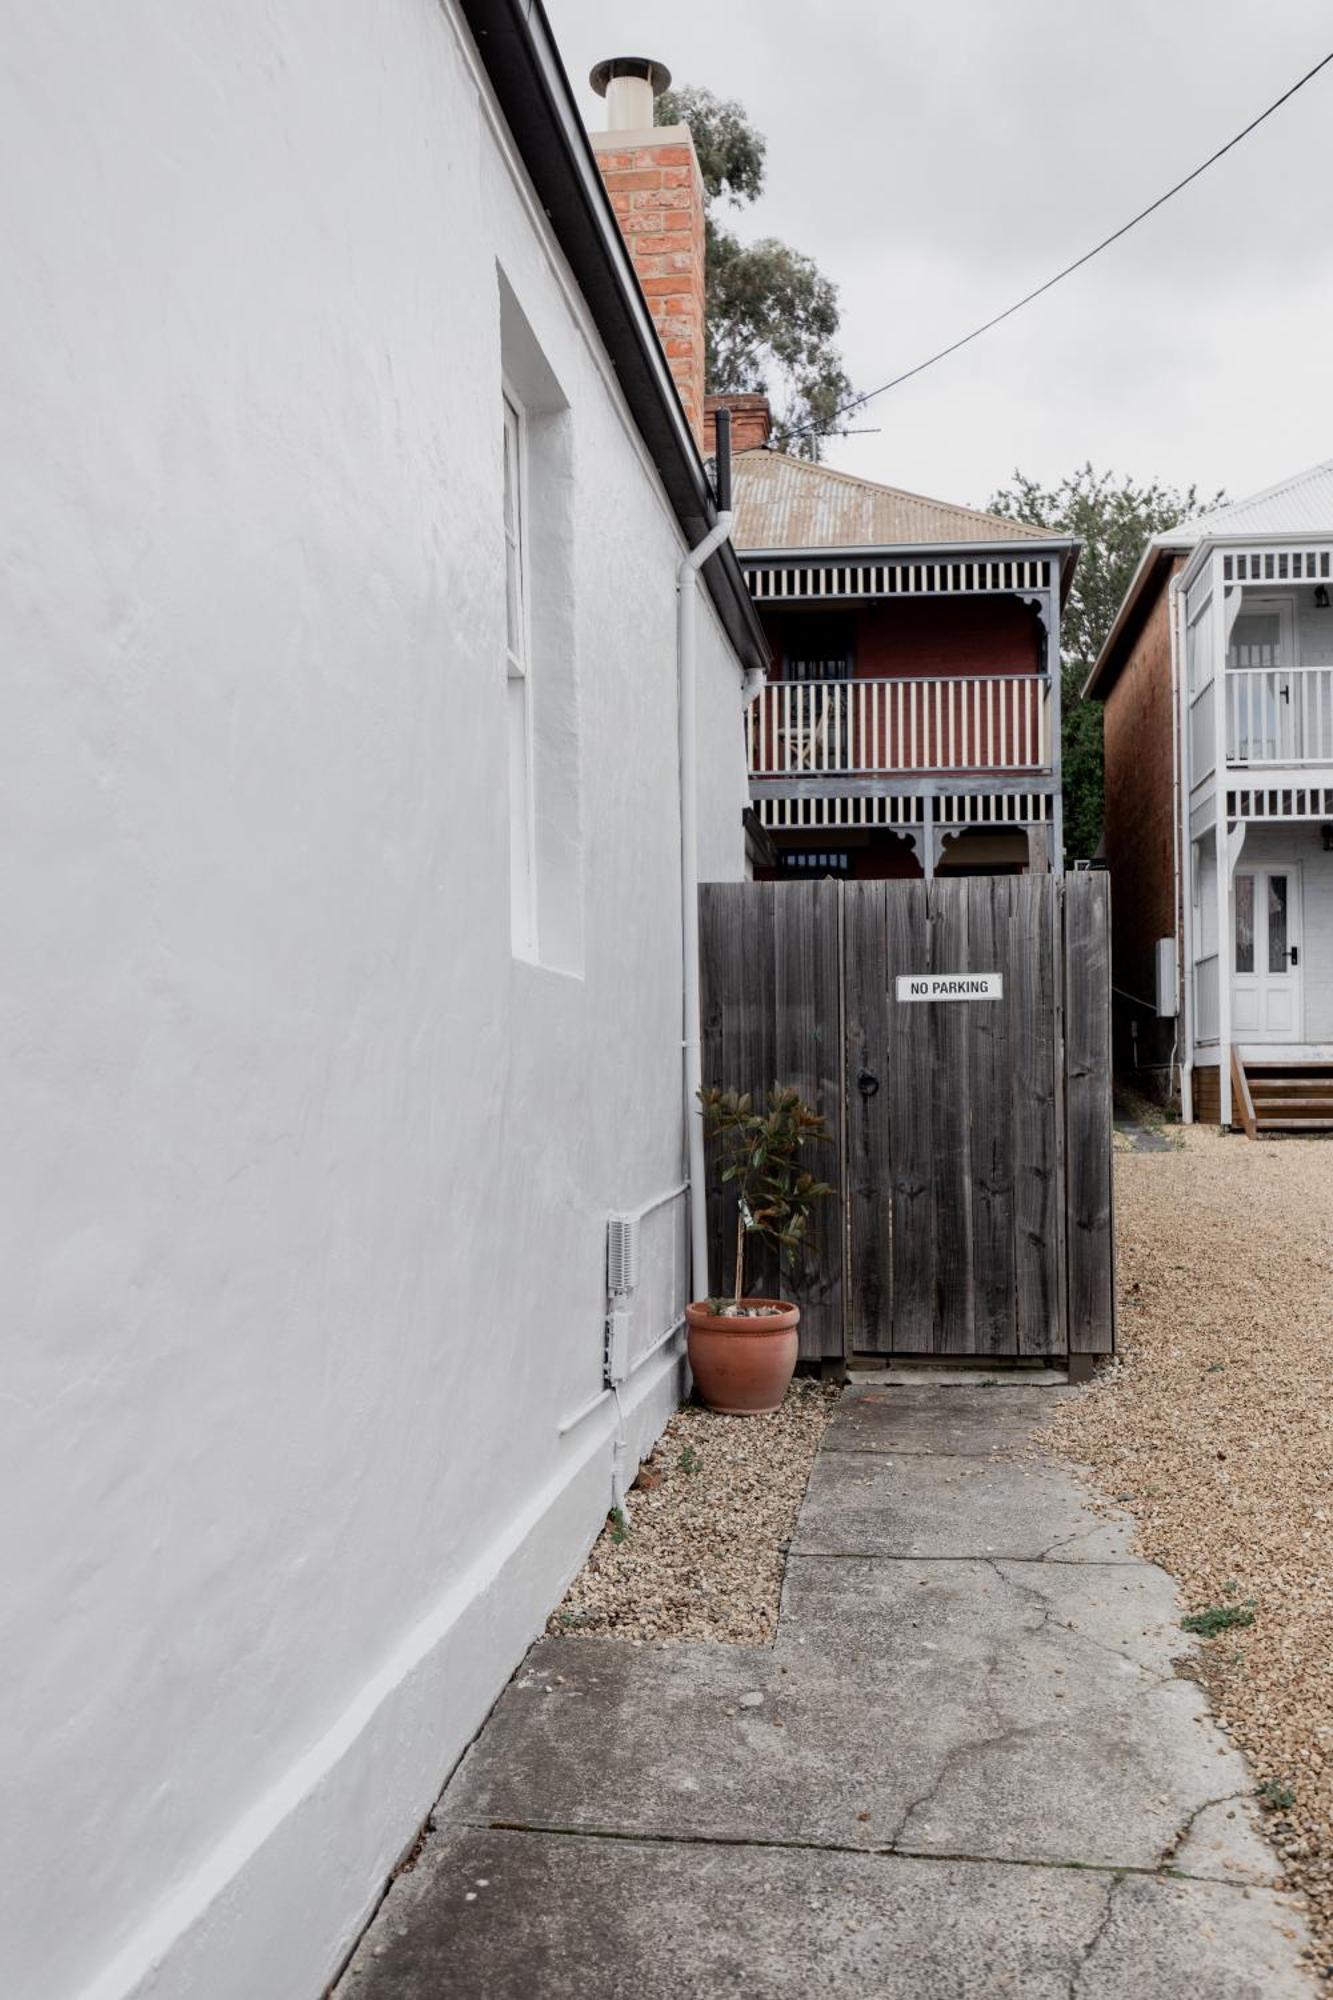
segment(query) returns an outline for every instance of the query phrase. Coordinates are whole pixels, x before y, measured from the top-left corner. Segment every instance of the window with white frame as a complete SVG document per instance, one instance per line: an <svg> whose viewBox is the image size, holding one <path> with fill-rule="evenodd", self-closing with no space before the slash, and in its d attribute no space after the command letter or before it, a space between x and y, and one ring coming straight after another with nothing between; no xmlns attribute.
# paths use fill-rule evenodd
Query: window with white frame
<svg viewBox="0 0 1333 2000"><path fill-rule="evenodd" d="M505 571L504 695L507 709L509 858L512 949L516 957L552 972L581 977L583 968L583 841L581 808L579 671L575 610L572 417L568 400L528 317L503 271L497 270L503 451L502 517Z"/></svg>
<svg viewBox="0 0 1333 2000"><path fill-rule="evenodd" d="M503 395L503 526L505 549L505 638L507 691L511 930L513 950L521 956L534 957L537 949L534 831L531 652L527 579L527 512L524 413L507 389Z"/></svg>

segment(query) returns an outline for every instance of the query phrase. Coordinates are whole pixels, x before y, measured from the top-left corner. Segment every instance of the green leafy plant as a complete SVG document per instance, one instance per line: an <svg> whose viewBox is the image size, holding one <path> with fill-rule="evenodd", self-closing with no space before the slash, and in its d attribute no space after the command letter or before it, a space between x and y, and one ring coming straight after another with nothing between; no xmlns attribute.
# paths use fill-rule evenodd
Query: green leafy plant
<svg viewBox="0 0 1333 2000"><path fill-rule="evenodd" d="M1271 1777L1259 1788L1258 1797L1265 1806L1273 1810L1285 1810L1295 1804L1295 1792L1278 1778Z"/></svg>
<svg viewBox="0 0 1333 2000"><path fill-rule="evenodd" d="M1051 488L1016 470L1009 486L991 495L989 511L1078 538L1084 545L1061 621L1063 664L1063 780L1066 854L1071 858L1093 856L1101 837L1103 793L1103 746L1101 702L1082 700L1082 690L1150 536L1223 503L1225 493L1204 494L1194 485L1179 490L1154 480L1142 484L1084 464Z"/></svg>
<svg viewBox="0 0 1333 2000"><path fill-rule="evenodd" d="M1205 1638L1212 1638L1222 1631L1253 1624L1255 1613L1252 1603L1236 1605L1212 1605L1198 1613L1187 1616L1181 1621L1183 1630Z"/></svg>
<svg viewBox="0 0 1333 2000"><path fill-rule="evenodd" d="M687 1474L695 1474L700 1468L700 1456L692 1446L686 1445L682 1450L678 1461L680 1470Z"/></svg>
<svg viewBox="0 0 1333 2000"><path fill-rule="evenodd" d="M806 1238L812 1205L833 1193L833 1184L820 1180L803 1166L800 1155L806 1146L833 1140L826 1120L789 1087L773 1086L763 1109L756 1109L751 1094L705 1088L699 1094L706 1132L721 1163L720 1182L734 1190L737 1205L735 1270L730 1312L742 1309L747 1240L753 1235L771 1244L790 1266Z"/></svg>
<svg viewBox="0 0 1333 2000"><path fill-rule="evenodd" d="M612 1543L618 1546L624 1543L628 1534L628 1523L623 1509L618 1506L612 1508L609 1517L609 1532Z"/></svg>

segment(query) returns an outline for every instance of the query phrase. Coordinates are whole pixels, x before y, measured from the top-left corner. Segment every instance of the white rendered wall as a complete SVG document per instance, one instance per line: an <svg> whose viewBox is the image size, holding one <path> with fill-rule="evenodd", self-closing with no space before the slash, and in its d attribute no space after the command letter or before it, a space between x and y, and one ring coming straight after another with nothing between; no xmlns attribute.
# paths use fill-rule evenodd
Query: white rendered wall
<svg viewBox="0 0 1333 2000"><path fill-rule="evenodd" d="M158 2000L300 2000L318 1993L471 1732L592 1538L609 1503L612 1416L602 1404L562 1439L558 1425L599 1389L606 1213L645 1201L682 1177L673 595L680 541L596 347L503 157L466 44L436 0L127 3L113 9L24 7L6 23L0 186L6 276L1 298L0 640L4 659L6 1428L0 1508L13 1540L0 1631L6 1991L54 2000L151 1990ZM570 525L584 899L581 979L512 959L507 891L497 261L570 404L574 477ZM742 874L739 675L705 599L700 614L704 875ZM646 1446L679 1386L669 1350L629 1396L632 1447Z"/></svg>

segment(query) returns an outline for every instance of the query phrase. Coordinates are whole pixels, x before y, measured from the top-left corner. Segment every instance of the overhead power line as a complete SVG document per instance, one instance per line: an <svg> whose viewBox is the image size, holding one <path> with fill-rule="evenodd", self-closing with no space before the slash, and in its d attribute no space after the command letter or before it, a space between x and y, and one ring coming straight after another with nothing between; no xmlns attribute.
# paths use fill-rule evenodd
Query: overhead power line
<svg viewBox="0 0 1333 2000"><path fill-rule="evenodd" d="M1298 80L1203 162L1117 229L1013 304L924 360L868 392L856 396L836 410L828 426L820 428L820 434L829 435L836 420L859 409L872 400L929 369L1021 311L1129 233L1207 171L1271 117L1333 61L1332 50ZM815 432L814 425L804 427L796 436Z"/></svg>

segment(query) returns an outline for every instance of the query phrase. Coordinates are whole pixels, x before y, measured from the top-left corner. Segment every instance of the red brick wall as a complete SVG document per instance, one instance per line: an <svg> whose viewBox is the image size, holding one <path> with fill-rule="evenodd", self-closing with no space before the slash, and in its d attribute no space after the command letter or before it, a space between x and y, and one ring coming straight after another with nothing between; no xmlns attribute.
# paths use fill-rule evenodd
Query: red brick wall
<svg viewBox="0 0 1333 2000"><path fill-rule="evenodd" d="M1104 705L1105 790L1104 851L1111 871L1113 983L1122 993L1153 1001L1155 940L1175 934L1172 821L1172 727L1168 590L1165 580L1133 643L1127 660ZM1174 1027L1118 996L1115 1002L1116 1060L1121 1071L1130 1068L1133 1048L1131 1021L1136 1021L1139 1065L1145 1067L1168 1062Z"/></svg>
<svg viewBox="0 0 1333 2000"><path fill-rule="evenodd" d="M856 676L874 678L921 677L1040 672L1044 664L1042 634L1031 609L1012 597L893 599L851 609ZM796 633L801 613L765 609L760 613L774 656L773 678L780 678L786 628Z"/></svg>
<svg viewBox="0 0 1333 2000"><path fill-rule="evenodd" d="M593 133L593 146L614 210L660 338L696 442L703 448L705 375L705 238L703 185L691 136L685 126L663 127L659 134Z"/></svg>

